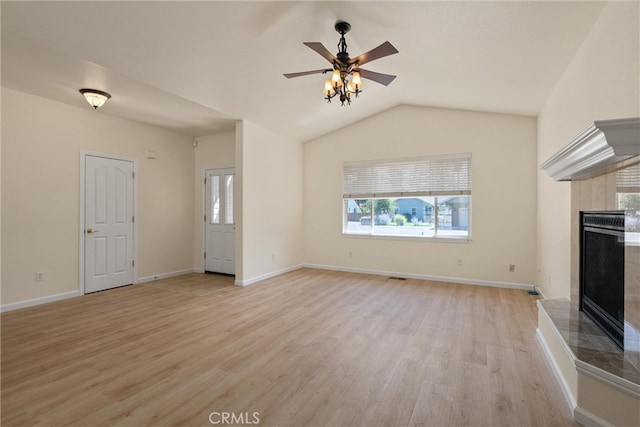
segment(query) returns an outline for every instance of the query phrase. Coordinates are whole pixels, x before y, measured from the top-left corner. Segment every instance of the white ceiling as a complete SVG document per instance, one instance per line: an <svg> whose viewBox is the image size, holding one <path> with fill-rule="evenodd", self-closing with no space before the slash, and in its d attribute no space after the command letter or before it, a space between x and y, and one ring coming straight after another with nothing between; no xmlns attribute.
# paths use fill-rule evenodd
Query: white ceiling
<svg viewBox="0 0 640 427"><path fill-rule="evenodd" d="M235 119L245 119L304 142L402 103L536 116L603 9L605 2L542 1L524 2L452 2L411 1L373 2L242 1L160 2L14 2L2 1L2 86L91 109L77 91L84 86L111 92L112 98L99 112L164 127L195 137L234 129ZM333 27L338 18L353 24L346 38L352 58L389 40L400 52L365 65L365 69L399 76L387 87L365 80L364 93L348 107L322 100L323 75L313 75L287 80L282 73L321 69L330 63L301 43L308 41L321 42L335 54L339 37Z"/></svg>

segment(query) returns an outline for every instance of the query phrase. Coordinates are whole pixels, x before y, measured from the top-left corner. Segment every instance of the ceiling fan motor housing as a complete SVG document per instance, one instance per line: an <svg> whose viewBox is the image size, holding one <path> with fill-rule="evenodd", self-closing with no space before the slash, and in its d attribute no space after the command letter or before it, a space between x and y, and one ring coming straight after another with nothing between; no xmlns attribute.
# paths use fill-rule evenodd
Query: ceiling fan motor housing
<svg viewBox="0 0 640 427"><path fill-rule="evenodd" d="M348 52L344 51L345 52L338 52L336 56L337 59L344 64L347 64L350 59Z"/></svg>
<svg viewBox="0 0 640 427"><path fill-rule="evenodd" d="M334 28L339 33L343 35L350 31L351 27L351 26L348 22L342 21L337 21Z"/></svg>

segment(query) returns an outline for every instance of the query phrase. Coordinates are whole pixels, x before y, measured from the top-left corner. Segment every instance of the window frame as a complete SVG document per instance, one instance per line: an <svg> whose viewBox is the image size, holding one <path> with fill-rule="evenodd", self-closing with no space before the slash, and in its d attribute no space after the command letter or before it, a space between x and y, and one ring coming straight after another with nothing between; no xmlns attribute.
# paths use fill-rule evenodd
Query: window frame
<svg viewBox="0 0 640 427"><path fill-rule="evenodd" d="M362 162L344 162L343 167L343 190L341 207L342 213L342 236L350 238L367 238L380 239L457 242L462 243L472 241L472 202L471 179L472 172L471 153L421 157L406 159L393 159ZM446 172L433 178L427 178L430 191L424 191L420 188L409 189L409 191L404 191L395 184L383 184L384 187L395 187L396 193L390 193L376 194L376 183L369 186L371 194L346 194L350 188L347 179L347 174L353 184L353 173L349 174L348 168L353 165L357 168L366 170L364 176L375 175L378 166L394 168L401 168L403 164L410 164L414 166L418 163L424 162L424 167L430 172L429 165L437 165L433 170L438 170L440 159L445 161L442 163L459 161L467 176L463 179L455 178L451 181L457 180L463 183L454 183L454 190L434 190L432 181L439 182L445 177L445 187L451 183L446 180ZM375 232L375 218L374 207L377 199L392 199L396 201L401 199L416 198L423 200L428 197L433 200L433 211L434 225L433 234L427 235L409 234L411 235L387 233L381 234ZM438 233L438 220L440 205L437 199L445 197L466 197L467 202L466 227L466 235L455 236L455 235ZM368 200L371 212L371 219L369 225L369 231L348 231L349 215L349 202L353 200ZM367 167L371 167L373 172L367 170ZM434 176L433 173L423 175ZM410 181L409 186L414 185L414 183ZM356 187L361 188L357 183Z"/></svg>

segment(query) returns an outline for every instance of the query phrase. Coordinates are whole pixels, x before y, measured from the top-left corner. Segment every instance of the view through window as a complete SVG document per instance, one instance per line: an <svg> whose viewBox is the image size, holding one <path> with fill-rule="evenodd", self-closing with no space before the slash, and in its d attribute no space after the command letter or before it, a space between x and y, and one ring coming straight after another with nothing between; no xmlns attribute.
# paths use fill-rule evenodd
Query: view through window
<svg viewBox="0 0 640 427"><path fill-rule="evenodd" d="M344 165L343 208L343 233L357 235L380 235L384 236L470 239L471 199L471 154L463 154L394 161L384 161L361 163L349 163Z"/></svg>

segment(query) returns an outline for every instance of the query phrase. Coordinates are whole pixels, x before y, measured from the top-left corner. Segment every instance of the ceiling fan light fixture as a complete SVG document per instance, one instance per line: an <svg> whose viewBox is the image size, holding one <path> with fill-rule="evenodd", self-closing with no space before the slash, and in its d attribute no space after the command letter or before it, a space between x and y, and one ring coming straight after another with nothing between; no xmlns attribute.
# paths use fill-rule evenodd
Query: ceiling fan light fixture
<svg viewBox="0 0 640 427"><path fill-rule="evenodd" d="M355 86L352 82L348 81L347 80L346 89L348 93L355 93Z"/></svg>
<svg viewBox="0 0 640 427"><path fill-rule="evenodd" d="M341 87L343 83L340 70L338 69L334 69L332 76L332 80L334 88L335 87Z"/></svg>
<svg viewBox="0 0 640 427"><path fill-rule="evenodd" d="M344 21L337 21L334 28L341 36L338 45L339 51L335 56L330 52L319 42L307 42L303 43L331 63L332 68L328 68L302 72L283 74L287 78L292 78L315 74L325 74L331 72L331 78L324 82L324 98L330 103L334 97L338 97L342 106L350 104L353 97L357 97L362 91L362 77L387 86L395 79L395 75L383 74L360 68L360 66L377 59L398 53L397 49L388 41L369 51L354 58L350 58L347 49L347 45L344 35L351 30L350 24Z"/></svg>
<svg viewBox="0 0 640 427"><path fill-rule="evenodd" d="M108 93L103 91L92 89L80 89L79 91L85 98L90 105L95 109L99 108L105 104L107 100L111 98L111 95Z"/></svg>
<svg viewBox="0 0 640 427"><path fill-rule="evenodd" d="M324 90L324 94L327 96L332 96L335 91L333 85L333 83L331 79L327 79L325 82Z"/></svg>
<svg viewBox="0 0 640 427"><path fill-rule="evenodd" d="M357 88L362 89L362 82L360 74L358 71L354 71L352 75L352 82Z"/></svg>

